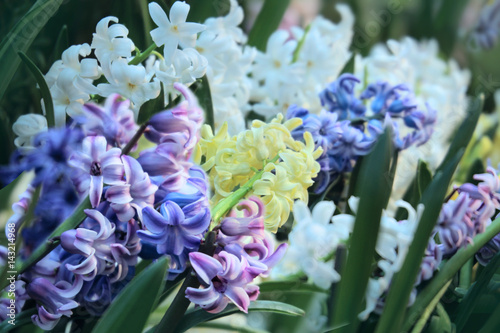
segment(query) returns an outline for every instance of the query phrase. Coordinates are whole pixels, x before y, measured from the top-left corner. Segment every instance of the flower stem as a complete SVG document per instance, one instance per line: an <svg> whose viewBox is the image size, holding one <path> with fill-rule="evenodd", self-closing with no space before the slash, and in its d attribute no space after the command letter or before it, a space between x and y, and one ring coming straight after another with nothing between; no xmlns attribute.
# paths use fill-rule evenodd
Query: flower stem
<svg viewBox="0 0 500 333"><path fill-rule="evenodd" d="M155 332L167 333L174 332L176 328L182 320L185 312L189 306L190 302L185 295L186 289L189 287L196 288L200 286L200 283L197 277L192 270L192 268L188 268L188 274L182 285L161 321L155 329ZM216 234L214 231L210 231L207 235L204 243L200 247L199 252L212 256L214 255L215 249Z"/></svg>
<svg viewBox="0 0 500 333"><path fill-rule="evenodd" d="M216 205L212 210L212 222L211 229L213 229L218 223L220 219L242 199L252 188L255 182L261 178L264 172L264 167L263 169L255 173L255 175L251 178L244 185L234 192L229 196L225 198L220 201ZM269 160L266 164L272 163L276 162L279 158L279 154L271 160Z"/></svg>
<svg viewBox="0 0 500 333"><path fill-rule="evenodd" d="M148 58L151 53L157 48L157 45L154 43L148 47L145 51L136 55L128 64L131 65L137 65Z"/></svg>
<svg viewBox="0 0 500 333"><path fill-rule="evenodd" d="M122 155L124 155L128 154L138 141L145 131L148 125L147 121L146 123L142 124L132 138L122 150Z"/></svg>

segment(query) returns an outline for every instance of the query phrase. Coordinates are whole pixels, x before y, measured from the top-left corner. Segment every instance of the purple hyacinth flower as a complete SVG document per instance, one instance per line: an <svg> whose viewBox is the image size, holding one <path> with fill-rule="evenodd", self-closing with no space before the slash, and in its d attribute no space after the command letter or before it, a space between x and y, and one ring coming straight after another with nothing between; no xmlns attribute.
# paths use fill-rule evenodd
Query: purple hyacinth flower
<svg viewBox="0 0 500 333"><path fill-rule="evenodd" d="M88 190L92 207L94 208L98 206L100 202L104 184L117 185L123 184L124 169L122 161L120 158L122 151L118 148L112 148L107 151L107 140L102 136L95 136L91 137L87 137L83 140L82 147L82 151L75 152L71 157L69 163L81 172L75 178L75 182L78 189L82 194Z"/></svg>
<svg viewBox="0 0 500 333"><path fill-rule="evenodd" d="M498 41L498 37L500 33L499 27L500 19L500 4L499 0L494 2L489 2L482 10L478 21L475 27L472 31L469 38L470 38L469 45L479 49L488 50L492 49L496 45ZM474 41L475 45L470 43Z"/></svg>
<svg viewBox="0 0 500 333"><path fill-rule="evenodd" d="M160 213L151 207L145 207L142 212L143 223L149 232L139 230L138 234L141 239L150 243L156 244L158 253L162 254L177 255L181 255L185 248L193 250L198 249L201 239L201 234L207 230L210 222L210 212L208 208L203 208L196 215L188 217L189 211L191 207L187 206L182 209L173 201L167 201L160 206Z"/></svg>
<svg viewBox="0 0 500 333"><path fill-rule="evenodd" d="M68 165L68 159L75 149L79 148L83 135L80 130L71 128L59 128L43 132L37 135L34 140L33 145L36 148L28 154L25 161L22 165L23 170L35 170L35 178L32 185L36 187L43 182L44 184L57 182L62 178L71 178L73 171Z"/></svg>
<svg viewBox="0 0 500 333"><path fill-rule="evenodd" d="M74 299L83 286L83 279L79 276L75 274L73 284L63 280L58 281L55 285L43 278L37 278L27 284L26 289L29 296L37 302L38 314L33 315L31 318L36 325L45 330L52 330L63 315L69 317L73 314L71 310L76 308L78 304Z"/></svg>
<svg viewBox="0 0 500 333"><path fill-rule="evenodd" d="M217 313L223 310L231 300L241 311L247 313L250 301L256 299L258 292L255 287L246 286L252 279L247 276L246 271L248 264L246 258L242 257L241 261L235 255L222 251L215 257L211 257L205 254L197 252L193 252L189 254L190 261L198 277L204 288L198 289L188 287L186 290L186 297L192 302L198 305L210 313Z"/></svg>
<svg viewBox="0 0 500 333"><path fill-rule="evenodd" d="M376 83L368 85L366 89L360 96L363 100L375 97L371 103L371 108L374 113L384 115L389 112L393 116L405 116L417 107L416 101L412 91L407 85L401 84L394 86L390 85L388 82L380 81Z"/></svg>
<svg viewBox="0 0 500 333"><path fill-rule="evenodd" d="M130 156L125 155L121 157L125 172L126 183L121 185L115 185L111 186L106 190L105 197L108 202L120 221L126 222L134 218L136 211L141 211L144 207L153 205L154 201L155 193L158 187L152 183L147 173L144 172L139 162Z"/></svg>
<svg viewBox="0 0 500 333"><path fill-rule="evenodd" d="M419 110L415 110L411 112L408 116L404 117L404 121L405 125L416 130L413 133L409 134L410 137L408 145L415 144L419 146L426 143L430 138L434 130L434 126L437 120L437 111L433 109L426 103L427 111Z"/></svg>
<svg viewBox="0 0 500 333"><path fill-rule="evenodd" d="M425 251L423 259L420 267L420 271L418 275L416 280L415 285L416 286L420 284L424 281L429 280L437 269L442 259L442 253L440 247L438 247L434 240L432 236L429 240L428 246Z"/></svg>
<svg viewBox="0 0 500 333"><path fill-rule="evenodd" d="M100 135L105 137L109 145L121 147L125 146L132 138L137 131L138 127L134 119L134 113L130 108L130 100L124 100L119 94L111 94L106 100L103 107L93 103L87 103L82 108L85 114L82 126L88 135L93 136Z"/></svg>
<svg viewBox="0 0 500 333"><path fill-rule="evenodd" d="M476 258L481 265L486 266L497 253L500 252L500 234L498 234L492 239L476 253Z"/></svg>
<svg viewBox="0 0 500 333"><path fill-rule="evenodd" d="M221 221L220 229L223 234L229 236L250 236L260 238L265 238L264 225L264 205L260 199L252 195L250 198L241 202L232 210L228 216ZM242 215L244 216L237 216Z"/></svg>
<svg viewBox="0 0 500 333"><path fill-rule="evenodd" d="M436 229L438 233L444 255L453 254L458 248L462 247L471 242L472 238L471 237L474 225L471 219L471 215L472 213L470 207L472 200L467 193L461 193L456 200L451 200L444 204L441 210Z"/></svg>
<svg viewBox="0 0 500 333"><path fill-rule="evenodd" d="M342 121L340 129L341 128L342 132L339 139L332 145L328 152L329 155L335 155L343 157L347 159L351 159L368 154L373 146L375 141L369 137L360 129L356 127L350 125L350 121Z"/></svg>
<svg viewBox="0 0 500 333"><path fill-rule="evenodd" d="M337 80L333 82L324 90L319 95L322 106L328 111L337 113L339 116L339 120L344 120L346 119L363 117L366 111L366 108L361 100L360 100L354 96L354 86L361 81L352 74L342 74ZM349 114L353 113L353 117Z"/></svg>

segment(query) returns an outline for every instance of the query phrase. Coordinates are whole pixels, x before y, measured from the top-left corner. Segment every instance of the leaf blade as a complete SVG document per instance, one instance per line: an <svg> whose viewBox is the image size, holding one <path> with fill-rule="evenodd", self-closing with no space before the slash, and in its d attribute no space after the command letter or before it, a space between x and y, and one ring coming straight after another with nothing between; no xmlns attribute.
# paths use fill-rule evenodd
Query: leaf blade
<svg viewBox="0 0 500 333"><path fill-rule="evenodd" d="M168 270L168 260L164 257L145 269L127 285L111 304L96 325L92 332L96 333L141 332L143 329L149 315L155 304L158 297L159 291Z"/></svg>

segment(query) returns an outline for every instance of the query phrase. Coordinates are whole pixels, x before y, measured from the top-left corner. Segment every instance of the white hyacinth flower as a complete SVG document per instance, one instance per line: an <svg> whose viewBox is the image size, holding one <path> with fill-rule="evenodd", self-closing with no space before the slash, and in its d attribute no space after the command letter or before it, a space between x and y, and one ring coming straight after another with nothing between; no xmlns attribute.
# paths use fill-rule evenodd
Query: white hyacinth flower
<svg viewBox="0 0 500 333"><path fill-rule="evenodd" d="M91 46L99 62L104 63L110 62L121 57L127 58L131 57L131 54L135 47L133 41L127 37L129 31L123 24L116 24L110 25L110 22L118 23L118 18L110 16L104 18L99 21L96 27L96 33L93 34L93 38Z"/></svg>
<svg viewBox="0 0 500 333"><path fill-rule="evenodd" d="M187 16L189 12L190 6L184 2L176 1L172 6L169 13L169 18L157 3L153 2L149 4L149 10L151 17L158 27L150 32L152 38L156 45L160 46L164 45L164 56L167 61L171 61L175 51L179 45L183 48L194 47L196 42L197 34L205 29L204 25L190 22L186 22Z"/></svg>
<svg viewBox="0 0 500 333"><path fill-rule="evenodd" d="M26 150L32 149L32 141L35 136L40 133L48 130L48 126L46 118L42 115L36 114L28 114L24 115L21 115L12 126L13 131L18 137L14 140L14 144L19 148Z"/></svg>
<svg viewBox="0 0 500 333"><path fill-rule="evenodd" d="M139 107L149 100L156 98L160 92L160 83L156 77L151 81L152 73L147 74L144 66L140 65L129 65L125 59L118 59L102 68L109 83L104 83L97 85L101 95L106 97L116 92L132 102L132 108L135 113L135 118L137 119Z"/></svg>

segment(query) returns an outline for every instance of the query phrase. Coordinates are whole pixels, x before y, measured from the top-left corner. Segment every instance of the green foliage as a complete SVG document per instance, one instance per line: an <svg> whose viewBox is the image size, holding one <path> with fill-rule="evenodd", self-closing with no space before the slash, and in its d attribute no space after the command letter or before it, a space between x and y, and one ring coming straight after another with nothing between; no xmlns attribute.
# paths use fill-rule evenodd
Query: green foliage
<svg viewBox="0 0 500 333"><path fill-rule="evenodd" d="M62 0L38 0L33 6L14 27L2 41L0 45L0 100L1 100L11 80L19 65L21 60L18 56L18 52L26 52L41 29L60 7Z"/></svg>
<svg viewBox="0 0 500 333"><path fill-rule="evenodd" d="M54 107L51 94L44 77L39 68L27 57L25 53L19 51L19 56L23 61L29 69L35 78L40 88L41 94L44 102L47 121L48 127L54 127L55 124Z"/></svg>
<svg viewBox="0 0 500 333"><path fill-rule="evenodd" d="M375 255L376 236L378 233L382 211L388 203L394 175L391 171L392 143L392 133L387 131L379 139L373 151L363 159L357 184L360 195L360 200L352 235L349 242L349 252L346 263L342 268L341 272L342 278L338 286L339 291L332 310L333 326L348 325L340 327L338 332L355 332L357 325L357 314L361 311L362 301L372 269L372 261Z"/></svg>
<svg viewBox="0 0 500 333"><path fill-rule="evenodd" d="M92 332L95 333L141 332L143 329L149 315L157 301L165 275L168 270L168 260L164 256L155 263L144 270L129 283L114 300L98 322Z"/></svg>
<svg viewBox="0 0 500 333"><path fill-rule="evenodd" d="M269 37L278 27L287 8L290 3L290 0L265 0L262 8L249 34L248 41L248 45L254 46L261 51L265 52L267 43Z"/></svg>
<svg viewBox="0 0 500 333"><path fill-rule="evenodd" d="M207 76L205 74L201 79L201 81L195 91L195 94L201 107L205 110L205 123L211 126L212 130L214 127L214 112L211 92L210 91L210 87Z"/></svg>

